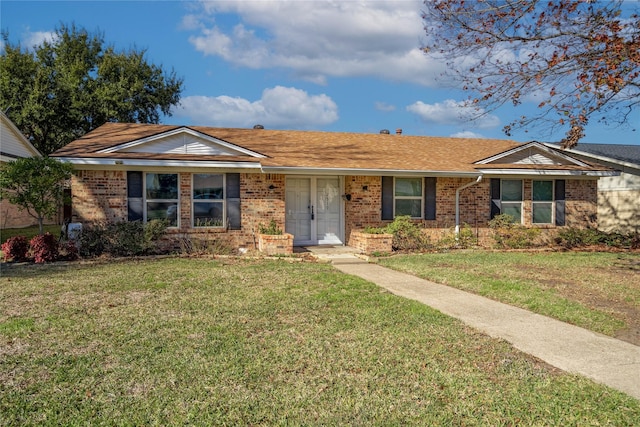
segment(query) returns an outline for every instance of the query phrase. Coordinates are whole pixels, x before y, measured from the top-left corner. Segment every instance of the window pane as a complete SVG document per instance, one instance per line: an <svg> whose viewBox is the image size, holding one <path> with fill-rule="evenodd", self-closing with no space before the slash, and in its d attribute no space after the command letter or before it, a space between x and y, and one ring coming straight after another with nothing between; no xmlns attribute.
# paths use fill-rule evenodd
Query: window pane
<svg viewBox="0 0 640 427"><path fill-rule="evenodd" d="M147 202L147 221L150 221L154 219L164 219L168 220L168 226L177 226L178 206L176 202Z"/></svg>
<svg viewBox="0 0 640 427"><path fill-rule="evenodd" d="M550 203L533 203L533 223L539 223L548 224L552 223L552 209L553 203L549 202Z"/></svg>
<svg viewBox="0 0 640 427"><path fill-rule="evenodd" d="M395 183L395 196L422 197L422 178L396 178Z"/></svg>
<svg viewBox="0 0 640 427"><path fill-rule="evenodd" d="M501 201L522 201L522 180L502 180L502 192Z"/></svg>
<svg viewBox="0 0 640 427"><path fill-rule="evenodd" d="M178 199L178 174L169 174L147 173L146 176L146 199Z"/></svg>
<svg viewBox="0 0 640 427"><path fill-rule="evenodd" d="M513 217L516 223L520 223L521 221L521 203L507 203L503 202L502 205L502 209L501 213L509 215Z"/></svg>
<svg viewBox="0 0 640 427"><path fill-rule="evenodd" d="M533 201L553 201L553 181L533 181Z"/></svg>
<svg viewBox="0 0 640 427"><path fill-rule="evenodd" d="M223 175L219 174L193 174L193 200L223 199Z"/></svg>
<svg viewBox="0 0 640 427"><path fill-rule="evenodd" d="M414 218L421 218L421 200L401 199L395 199L395 215L398 216L405 215L409 215Z"/></svg>
<svg viewBox="0 0 640 427"><path fill-rule="evenodd" d="M219 227L223 226L223 202L194 202L194 227Z"/></svg>

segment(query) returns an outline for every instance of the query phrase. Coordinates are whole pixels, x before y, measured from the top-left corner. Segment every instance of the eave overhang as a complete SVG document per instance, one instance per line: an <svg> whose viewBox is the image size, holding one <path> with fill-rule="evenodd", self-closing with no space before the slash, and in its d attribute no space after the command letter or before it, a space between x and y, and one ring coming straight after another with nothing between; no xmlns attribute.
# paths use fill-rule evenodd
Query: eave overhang
<svg viewBox="0 0 640 427"><path fill-rule="evenodd" d="M620 172L612 170L607 171L601 170L569 170L547 169L543 170L535 169L486 169L478 168L478 173L486 175L517 175L522 176L526 175L543 176L551 176L592 177L607 177L620 175Z"/></svg>
<svg viewBox="0 0 640 427"><path fill-rule="evenodd" d="M260 162L236 162L214 161L205 161L165 160L130 159L118 158L56 157L58 160L76 165L117 168L118 167L129 169L133 167L147 168L150 167L163 168L196 169L200 168L239 169L261 169Z"/></svg>

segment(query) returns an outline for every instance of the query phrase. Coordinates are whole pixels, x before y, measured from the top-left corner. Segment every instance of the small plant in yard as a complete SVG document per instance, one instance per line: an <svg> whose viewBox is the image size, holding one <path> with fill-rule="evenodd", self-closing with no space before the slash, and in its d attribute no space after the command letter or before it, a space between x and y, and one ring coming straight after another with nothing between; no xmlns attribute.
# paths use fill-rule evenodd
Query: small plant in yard
<svg viewBox="0 0 640 427"><path fill-rule="evenodd" d="M519 249L530 248L536 245L536 240L540 234L540 229L536 228L528 227L515 223L515 219L511 215L505 214L501 214L494 217L488 224L493 233L493 237L498 247L502 248Z"/></svg>
<svg viewBox="0 0 640 427"><path fill-rule="evenodd" d="M152 220L145 224L140 221L111 223L107 224L98 223L85 226L80 237L80 255L87 257L99 256L105 253L116 256L130 256L141 255L154 252L157 243L165 235L167 224L164 220Z"/></svg>
<svg viewBox="0 0 640 427"><path fill-rule="evenodd" d="M477 245L477 239L470 225L465 222L456 235L454 227L452 228L441 238L440 238L436 244L437 248L442 249L467 249Z"/></svg>
<svg viewBox="0 0 640 427"><path fill-rule="evenodd" d="M219 239L208 237L191 236L186 234L178 237L178 243L180 248L180 252L184 254L204 254L227 255L233 255L236 251L225 242Z"/></svg>
<svg viewBox="0 0 640 427"><path fill-rule="evenodd" d="M572 227L565 229L559 231L555 239L556 244L569 249L574 248L601 245L610 247L635 249L640 248L640 234L636 233L623 234L619 233L608 233L594 229L581 229Z"/></svg>
<svg viewBox="0 0 640 427"><path fill-rule="evenodd" d="M38 235L31 239L30 246L31 253L36 263L41 263L52 262L56 260L59 254L58 241L52 234L47 232L46 234Z"/></svg>
<svg viewBox="0 0 640 427"><path fill-rule="evenodd" d="M429 238L423 233L421 229L416 223L412 222L411 217L407 215L400 216L397 216L392 223L388 224L385 228L386 232L393 235L393 250L422 250L429 247Z"/></svg>
<svg viewBox="0 0 640 427"><path fill-rule="evenodd" d="M275 220L271 219L268 226L263 225L262 223L258 225L259 232L260 234L273 235L282 235L283 233L282 229L279 228Z"/></svg>
<svg viewBox="0 0 640 427"><path fill-rule="evenodd" d="M388 234L387 229L384 227L376 227L368 226L364 228L362 232L368 234Z"/></svg>
<svg viewBox="0 0 640 427"><path fill-rule="evenodd" d="M26 261L28 257L29 243L25 236L17 236L9 238L5 243L2 244L2 249L4 256L5 261L9 260L13 260L15 262L19 262Z"/></svg>

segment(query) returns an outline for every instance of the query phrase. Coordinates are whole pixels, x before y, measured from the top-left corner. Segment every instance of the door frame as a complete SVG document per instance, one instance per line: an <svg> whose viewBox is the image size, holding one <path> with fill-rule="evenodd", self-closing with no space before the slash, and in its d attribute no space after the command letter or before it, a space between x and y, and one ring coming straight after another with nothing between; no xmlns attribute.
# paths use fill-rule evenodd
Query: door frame
<svg viewBox="0 0 640 427"><path fill-rule="evenodd" d="M318 201L317 180L325 178L337 178L339 182L340 203L339 204L339 228L337 236L341 245L345 245L345 201L343 196L344 192L344 176L340 175L287 175L285 178L285 219L287 214L286 186L288 178L297 179L310 179L310 197L315 210ZM315 218L310 221L311 239L307 241L300 241L296 239L295 233L292 233L293 230L287 230L285 224L285 232L290 233L294 235L294 246L311 246L319 244L318 229L318 220Z"/></svg>

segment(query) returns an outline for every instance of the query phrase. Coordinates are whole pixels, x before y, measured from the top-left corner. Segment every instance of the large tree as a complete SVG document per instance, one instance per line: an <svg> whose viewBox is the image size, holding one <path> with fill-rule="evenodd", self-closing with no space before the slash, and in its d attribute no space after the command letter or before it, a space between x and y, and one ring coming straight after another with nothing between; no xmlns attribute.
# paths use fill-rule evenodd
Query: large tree
<svg viewBox="0 0 640 427"><path fill-rule="evenodd" d="M522 116L503 128L508 136L513 129L526 129L541 124L550 131L563 127L567 136L561 141L563 146L572 147L584 136L585 126L593 120L612 125L628 125L630 116L637 113L640 102L640 17L628 8L636 7L619 1L551 0L426 0L423 15L427 39L423 48L427 53L447 62L450 76L472 94L469 101L484 112L492 111L509 102L518 107L524 100L538 103L537 114Z"/></svg>
<svg viewBox="0 0 640 427"><path fill-rule="evenodd" d="M183 81L175 75L175 71L167 72L159 66L149 63L145 58L145 50L116 51L114 47L105 45L103 34L93 34L82 28L62 25L56 30L52 40L30 48L24 48L19 44L12 44L7 33L3 33L4 51L0 57L0 106L41 153L48 154L106 122L114 121L123 122L158 123L161 114L170 115L170 108L179 102Z"/></svg>
<svg viewBox="0 0 640 427"><path fill-rule="evenodd" d="M44 219L54 219L63 203L63 198L66 181L70 179L73 171L72 165L68 163L63 163L55 159L47 157L29 157L2 164L0 168L0 198L5 198L22 210L26 210L29 215L38 220L39 232L43 233Z"/></svg>

